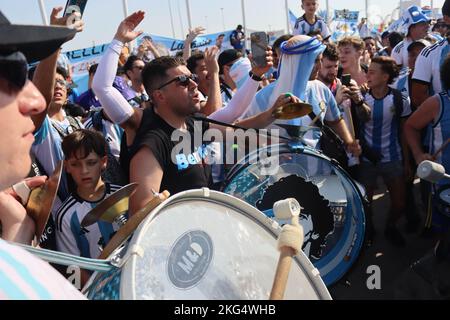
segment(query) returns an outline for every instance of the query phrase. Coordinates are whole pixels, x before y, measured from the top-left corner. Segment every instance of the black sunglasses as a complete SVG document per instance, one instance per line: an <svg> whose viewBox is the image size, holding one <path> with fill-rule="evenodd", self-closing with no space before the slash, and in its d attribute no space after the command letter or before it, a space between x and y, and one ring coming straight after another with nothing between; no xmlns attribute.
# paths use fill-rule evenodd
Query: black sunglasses
<svg viewBox="0 0 450 320"><path fill-rule="evenodd" d="M0 54L0 76L12 84L18 89L22 89L25 85L27 80L28 74L28 64L25 56L21 52L17 51L6 55Z"/></svg>
<svg viewBox="0 0 450 320"><path fill-rule="evenodd" d="M178 82L178 84L184 87L190 86L189 85L191 80L197 83L198 78L197 75L193 74L189 75L191 76L185 75L181 75L171 80L160 86L160 87L156 89L159 90L168 85L174 82Z"/></svg>

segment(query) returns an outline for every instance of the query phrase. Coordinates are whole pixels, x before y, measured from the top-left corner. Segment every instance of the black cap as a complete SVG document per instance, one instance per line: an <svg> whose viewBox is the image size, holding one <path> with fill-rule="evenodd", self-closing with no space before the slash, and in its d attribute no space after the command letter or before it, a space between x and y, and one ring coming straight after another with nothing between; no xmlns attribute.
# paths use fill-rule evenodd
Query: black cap
<svg viewBox="0 0 450 320"><path fill-rule="evenodd" d="M233 49L229 49L224 51L219 55L218 60L218 62L220 70L220 74L223 74L223 67L228 64L242 57L242 53L240 51Z"/></svg>
<svg viewBox="0 0 450 320"><path fill-rule="evenodd" d="M446 0L443 5L442 8L442 13L443 15L450 16L450 0Z"/></svg>
<svg viewBox="0 0 450 320"><path fill-rule="evenodd" d="M384 31L381 35L381 39L383 39L389 36L390 32L389 34L389 31Z"/></svg>
<svg viewBox="0 0 450 320"><path fill-rule="evenodd" d="M7 53L18 51L22 52L26 57L29 63L35 62L43 59L49 56L57 50L63 44L73 38L77 31L66 27L54 26L43 26L17 25L11 24L0 10L0 52Z"/></svg>

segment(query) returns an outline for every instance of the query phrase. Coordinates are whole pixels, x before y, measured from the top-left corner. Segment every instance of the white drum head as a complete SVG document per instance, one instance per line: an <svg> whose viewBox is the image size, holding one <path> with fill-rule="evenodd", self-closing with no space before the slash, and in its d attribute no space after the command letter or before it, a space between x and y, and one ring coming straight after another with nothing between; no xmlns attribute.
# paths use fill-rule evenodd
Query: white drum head
<svg viewBox="0 0 450 320"><path fill-rule="evenodd" d="M137 248L144 256L133 255L122 271L121 292L121 299L153 299L226 300L230 299L267 300L270 294L279 256L277 249L277 236L280 230L278 225L272 226L273 222L263 214L249 205L229 195L204 189L184 192L170 198L157 209L142 223L131 241L129 248ZM294 258L284 299L330 299L330 296L317 271L304 254L300 254Z"/></svg>

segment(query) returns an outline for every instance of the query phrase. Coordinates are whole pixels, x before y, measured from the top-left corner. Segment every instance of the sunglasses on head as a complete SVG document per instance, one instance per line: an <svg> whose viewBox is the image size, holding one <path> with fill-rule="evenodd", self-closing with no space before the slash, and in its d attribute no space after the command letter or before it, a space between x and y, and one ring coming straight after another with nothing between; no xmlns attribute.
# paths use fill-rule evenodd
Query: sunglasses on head
<svg viewBox="0 0 450 320"><path fill-rule="evenodd" d="M0 76L19 89L22 89L25 85L27 80L28 74L28 64L25 56L20 52L18 51L13 53L7 54L0 54Z"/></svg>
<svg viewBox="0 0 450 320"><path fill-rule="evenodd" d="M190 86L189 85L191 80L197 83L197 79L198 79L197 75L193 74L189 75L191 76L186 75L182 75L178 76L162 85L158 88L156 89L159 90L168 85L174 82L176 82L180 85L184 87Z"/></svg>

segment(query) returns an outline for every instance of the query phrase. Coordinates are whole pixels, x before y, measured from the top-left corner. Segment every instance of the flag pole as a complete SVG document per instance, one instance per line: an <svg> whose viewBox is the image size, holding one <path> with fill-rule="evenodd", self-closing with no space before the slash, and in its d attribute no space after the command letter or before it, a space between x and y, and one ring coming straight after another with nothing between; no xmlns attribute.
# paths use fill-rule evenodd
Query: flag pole
<svg viewBox="0 0 450 320"><path fill-rule="evenodd" d="M44 0L38 0L39 5L41 13L41 15L43 22L44 25L49 25L48 20L45 9Z"/></svg>
<svg viewBox="0 0 450 320"><path fill-rule="evenodd" d="M290 25L289 6L288 1L289 0L285 0L286 19L287 30L287 34L290 34L291 33L290 28L291 30Z"/></svg>
<svg viewBox="0 0 450 320"><path fill-rule="evenodd" d="M189 29L192 29L192 20L191 16L190 5L189 0L186 0L187 15L188 19L188 23Z"/></svg>
<svg viewBox="0 0 450 320"><path fill-rule="evenodd" d="M128 4L127 0L123 0L123 9L125 18L128 17Z"/></svg>
<svg viewBox="0 0 450 320"><path fill-rule="evenodd" d="M242 13L243 23L244 32L247 32L246 23L245 7L244 0L241 0ZM245 38L244 45L244 49L247 49L247 41Z"/></svg>
<svg viewBox="0 0 450 320"><path fill-rule="evenodd" d="M173 38L177 37L175 35L174 21L173 18L173 13L172 9L171 0L168 0L169 9L171 24Z"/></svg>

